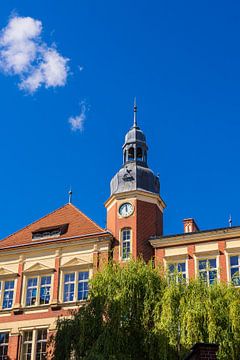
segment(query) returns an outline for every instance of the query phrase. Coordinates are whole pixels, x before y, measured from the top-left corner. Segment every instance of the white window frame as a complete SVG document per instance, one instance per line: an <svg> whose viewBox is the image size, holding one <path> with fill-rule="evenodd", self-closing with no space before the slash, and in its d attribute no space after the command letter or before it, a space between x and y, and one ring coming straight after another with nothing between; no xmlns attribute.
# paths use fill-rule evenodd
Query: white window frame
<svg viewBox="0 0 240 360"><path fill-rule="evenodd" d="M70 268L69 269L65 268L61 271L61 278L60 295L60 299L62 303L70 304L87 301L87 299L79 300L78 299L78 285L79 283L78 278L78 274L82 272L88 272L89 275L88 280L88 294L89 292L89 280L90 280L92 276L92 272L91 269L83 267L83 268L74 269ZM73 300L69 301L65 301L64 298L64 287L65 281L64 283L65 275L67 274L71 274L73 273L75 274L74 287L74 293Z"/></svg>
<svg viewBox="0 0 240 360"><path fill-rule="evenodd" d="M232 283L231 272L231 265L230 258L234 256L237 256L239 259L239 267L238 265L239 271L239 278L240 276L240 252L235 252L237 253L229 253L224 255L226 255L227 271L228 277L227 275L228 281L228 282L233 284L235 288L236 287L240 287L240 285L235 285Z"/></svg>
<svg viewBox="0 0 240 360"><path fill-rule="evenodd" d="M0 281L1 285L0 286L0 308L2 311L6 311L12 309L14 307L16 292L16 278L10 277L4 277L6 278L1 278ZM12 307L7 308L3 308L4 293L5 283L5 282L9 282L7 281L12 281L14 282L13 293L13 298Z"/></svg>
<svg viewBox="0 0 240 360"><path fill-rule="evenodd" d="M129 261L131 259L132 253L132 241L133 235L132 228L130 227L125 227L123 228L120 229L119 239L120 237L119 257L122 261ZM130 252L128 257L124 258L123 257L123 233L125 230L128 231L130 231L130 241L129 239L130 245Z"/></svg>
<svg viewBox="0 0 240 360"><path fill-rule="evenodd" d="M186 281L187 283L189 279L188 272L188 260L187 258L179 259L173 258L175 259L167 258L169 259L164 259L164 265L165 271L168 275L169 271L169 265L173 265L176 266L176 265L181 263L185 263L185 269ZM178 281L178 276L176 280Z"/></svg>
<svg viewBox="0 0 240 360"><path fill-rule="evenodd" d="M0 360L4 359L5 358L4 357L8 355L9 346L9 342L10 332L8 331L2 331L1 329L0 334L8 334L8 342L6 343L7 342L0 344L0 348L1 347L7 346L7 354L2 357L4 358L1 357L0 356Z"/></svg>
<svg viewBox="0 0 240 360"><path fill-rule="evenodd" d="M37 337L38 331L45 330L47 331L46 344L47 347L48 335L48 328L45 326L42 327L34 328L28 328L24 329L21 331L22 335L21 348L21 354L20 359L23 360L24 360L24 355L23 351L24 343L27 343L25 342L24 341L24 333L27 332L32 332L32 341L27 342L32 344L31 355L31 360L35 360L36 359L37 349L37 344L38 342Z"/></svg>
<svg viewBox="0 0 240 360"><path fill-rule="evenodd" d="M198 256L194 255L195 269L195 276L196 278L200 277L199 265L199 261L205 260L209 260L216 259L216 265L217 275L216 279L218 284L220 280L219 263L219 255L214 254L210 255L203 254L205 255ZM210 285L208 280L207 283L209 285Z"/></svg>
<svg viewBox="0 0 240 360"><path fill-rule="evenodd" d="M45 306L49 306L51 303L53 291L53 277L52 273L43 273L38 275L36 274L28 274L25 276L24 283L24 289L23 293L22 302L24 305L24 307L30 308L28 307ZM49 303L45 304L40 304L40 296L41 282L41 278L44 277L49 277L51 278L50 291L50 298ZM37 278L37 285L36 302L35 304L27 305L27 298L28 280L32 278Z"/></svg>

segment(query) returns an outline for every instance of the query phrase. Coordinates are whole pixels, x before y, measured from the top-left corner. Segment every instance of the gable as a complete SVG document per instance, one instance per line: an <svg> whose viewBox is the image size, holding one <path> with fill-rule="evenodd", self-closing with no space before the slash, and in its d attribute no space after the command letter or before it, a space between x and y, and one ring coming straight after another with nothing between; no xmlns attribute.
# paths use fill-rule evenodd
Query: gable
<svg viewBox="0 0 240 360"><path fill-rule="evenodd" d="M3 267L0 267L0 277L16 276L17 274Z"/></svg>
<svg viewBox="0 0 240 360"><path fill-rule="evenodd" d="M55 270L53 269L52 269L38 262L28 268L24 270L24 273L29 273L38 272L36 273L43 272L49 272Z"/></svg>
<svg viewBox="0 0 240 360"><path fill-rule="evenodd" d="M63 268L75 267L85 265L89 265L89 262L83 259L75 257L76 258L74 258L69 261L68 261L61 266Z"/></svg>
<svg viewBox="0 0 240 360"><path fill-rule="evenodd" d="M71 204L67 204L51 213L20 230L0 241L0 249L17 246L39 243L49 240L59 240L67 238L67 239L71 238L98 235L105 233L107 232L99 226L84 214L77 208ZM42 231L48 232L46 231L47 228L50 235L43 238L39 237L38 239L34 238L33 234L36 234ZM60 228L65 230L55 234L51 233L51 229L55 229Z"/></svg>

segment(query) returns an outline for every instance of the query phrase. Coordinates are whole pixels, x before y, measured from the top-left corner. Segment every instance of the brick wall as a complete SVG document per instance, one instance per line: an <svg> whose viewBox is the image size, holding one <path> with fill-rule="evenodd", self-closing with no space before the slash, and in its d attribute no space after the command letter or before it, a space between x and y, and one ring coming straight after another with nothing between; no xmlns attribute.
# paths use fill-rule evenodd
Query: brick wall
<svg viewBox="0 0 240 360"><path fill-rule="evenodd" d="M162 235L163 230L163 217L162 213L156 204L149 203L138 200L137 203L137 256L142 255L145 261L148 261L152 256L153 258L154 253L153 249L149 242L149 238L152 236L158 236Z"/></svg>

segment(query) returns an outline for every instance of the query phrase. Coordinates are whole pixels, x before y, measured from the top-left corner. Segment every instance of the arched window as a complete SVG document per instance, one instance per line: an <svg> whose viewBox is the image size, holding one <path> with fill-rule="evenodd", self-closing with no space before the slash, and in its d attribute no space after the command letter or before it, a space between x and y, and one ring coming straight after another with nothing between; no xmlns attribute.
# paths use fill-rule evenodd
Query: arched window
<svg viewBox="0 0 240 360"><path fill-rule="evenodd" d="M131 244L132 232L130 228L126 228L121 230L121 256L122 260L126 260L130 258L131 250Z"/></svg>
<svg viewBox="0 0 240 360"><path fill-rule="evenodd" d="M137 149L137 161L142 161L143 159L143 154L142 149L143 148L139 147Z"/></svg>
<svg viewBox="0 0 240 360"><path fill-rule="evenodd" d="M134 160L134 149L132 146L128 151L128 159L129 161Z"/></svg>

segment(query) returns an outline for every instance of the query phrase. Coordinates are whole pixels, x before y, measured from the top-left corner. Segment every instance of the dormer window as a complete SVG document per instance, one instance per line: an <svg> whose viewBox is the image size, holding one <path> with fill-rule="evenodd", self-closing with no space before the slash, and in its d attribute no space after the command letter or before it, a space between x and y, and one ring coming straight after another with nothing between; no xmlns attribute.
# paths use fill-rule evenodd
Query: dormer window
<svg viewBox="0 0 240 360"><path fill-rule="evenodd" d="M52 238L58 237L66 232L68 227L68 224L62 224L64 225L60 225L52 227L45 228L41 228L33 232L32 233L32 240L39 240L43 239Z"/></svg>

